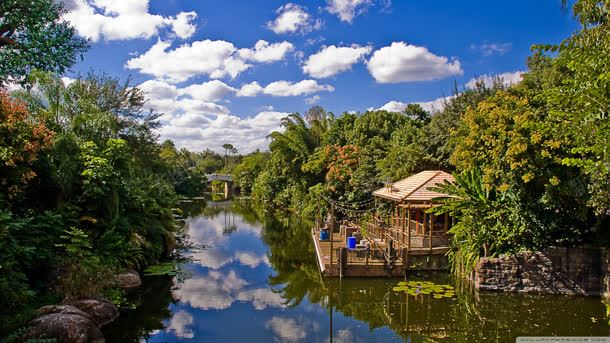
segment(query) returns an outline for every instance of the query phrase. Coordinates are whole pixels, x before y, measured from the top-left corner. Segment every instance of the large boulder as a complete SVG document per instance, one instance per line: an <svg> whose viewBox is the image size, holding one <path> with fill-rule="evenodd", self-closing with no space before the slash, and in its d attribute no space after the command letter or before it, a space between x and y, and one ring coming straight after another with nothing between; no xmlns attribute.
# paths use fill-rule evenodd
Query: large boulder
<svg viewBox="0 0 610 343"><path fill-rule="evenodd" d="M41 316L31 321L30 325L30 329L23 337L24 340L41 338L54 338L59 343L104 343L105 340L103 335L92 319L90 315L70 305L62 305L58 306L45 306L38 310Z"/></svg>
<svg viewBox="0 0 610 343"><path fill-rule="evenodd" d="M133 289L142 285L142 281L137 271L131 270L120 274L116 276L116 283L119 288L127 290Z"/></svg>
<svg viewBox="0 0 610 343"><path fill-rule="evenodd" d="M105 299L99 299L93 298L91 299L83 299L72 301L68 304L86 313L89 315L96 326L101 327L111 322L119 316L119 311L117 307L110 301Z"/></svg>

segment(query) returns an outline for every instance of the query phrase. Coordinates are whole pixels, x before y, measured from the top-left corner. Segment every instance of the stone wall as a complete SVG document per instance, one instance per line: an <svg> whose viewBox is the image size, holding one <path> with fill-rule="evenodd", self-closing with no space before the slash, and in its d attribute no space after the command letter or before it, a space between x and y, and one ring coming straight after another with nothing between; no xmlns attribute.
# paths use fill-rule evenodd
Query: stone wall
<svg viewBox="0 0 610 343"><path fill-rule="evenodd" d="M478 262L474 274L474 281L476 289L495 291L533 293L574 294L587 295L601 295L607 291L609 285L610 266L608 262L608 254L605 249L585 247L574 248L554 247L540 252L525 252L510 256L501 256L497 258L481 258Z"/></svg>

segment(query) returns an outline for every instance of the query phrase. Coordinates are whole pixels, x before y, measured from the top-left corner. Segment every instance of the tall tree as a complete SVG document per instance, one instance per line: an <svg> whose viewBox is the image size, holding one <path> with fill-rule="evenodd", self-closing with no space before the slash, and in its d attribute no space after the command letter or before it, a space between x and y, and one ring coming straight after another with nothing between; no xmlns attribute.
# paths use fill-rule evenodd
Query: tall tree
<svg viewBox="0 0 610 343"><path fill-rule="evenodd" d="M1 0L0 5L0 85L13 80L23 81L25 76L31 71L35 69L55 72L61 74L68 68L75 63L78 55L82 55L88 47L87 41L77 35L74 28L60 18L64 10L61 2L53 0Z"/></svg>

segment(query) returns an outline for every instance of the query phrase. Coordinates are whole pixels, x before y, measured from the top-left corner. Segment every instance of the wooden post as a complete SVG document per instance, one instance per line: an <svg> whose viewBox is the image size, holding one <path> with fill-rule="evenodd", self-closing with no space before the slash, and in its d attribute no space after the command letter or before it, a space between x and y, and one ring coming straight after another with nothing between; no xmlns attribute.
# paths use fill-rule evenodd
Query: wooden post
<svg viewBox="0 0 610 343"><path fill-rule="evenodd" d="M411 229L410 225L411 221L411 208L409 203L407 210L408 212L408 221L407 219L408 227L408 231L407 233L408 237L408 241L407 248L410 249L411 235Z"/></svg>
<svg viewBox="0 0 610 343"><path fill-rule="evenodd" d="M448 213L445 213L444 216L444 228L445 234L448 230L448 226L449 222Z"/></svg>
<svg viewBox="0 0 610 343"><path fill-rule="evenodd" d="M334 213L334 204L331 203L331 218L329 231L330 235L330 264L331 268L333 264L333 251L334 231L335 220Z"/></svg>
<svg viewBox="0 0 610 343"><path fill-rule="evenodd" d="M407 256L409 256L409 252L404 248L402 248L402 252L400 257L402 258L402 272L405 276L407 273L407 265L408 267L407 260Z"/></svg>
<svg viewBox="0 0 610 343"><path fill-rule="evenodd" d="M421 233L422 237L422 246L423 248L424 239L427 232L426 231L427 222L426 221L426 215L425 211L422 211L423 219L423 228ZM420 210L421 209L418 209L418 213Z"/></svg>
<svg viewBox="0 0 610 343"><path fill-rule="evenodd" d="M430 254L432 251L432 234L434 226L434 214L430 214L430 227L429 240L429 244Z"/></svg>
<svg viewBox="0 0 610 343"><path fill-rule="evenodd" d="M369 256L370 252L370 248L368 247L367 246L365 253L365 267L368 269Z"/></svg>
<svg viewBox="0 0 610 343"><path fill-rule="evenodd" d="M402 212L402 242L404 246L405 240L405 225L406 227L405 219L406 215L405 214L406 209L405 208L401 208Z"/></svg>
<svg viewBox="0 0 610 343"><path fill-rule="evenodd" d="M340 278L343 278L344 276L345 271L347 263L347 250L345 247L341 247L340 250L340 262L339 269L340 273Z"/></svg>

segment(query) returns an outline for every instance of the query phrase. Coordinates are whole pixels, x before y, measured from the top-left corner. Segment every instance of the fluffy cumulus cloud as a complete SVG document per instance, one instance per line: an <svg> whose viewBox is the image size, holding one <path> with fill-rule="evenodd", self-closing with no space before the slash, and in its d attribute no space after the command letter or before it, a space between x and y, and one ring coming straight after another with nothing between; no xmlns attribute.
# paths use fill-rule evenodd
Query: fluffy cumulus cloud
<svg viewBox="0 0 610 343"><path fill-rule="evenodd" d="M159 41L146 52L127 61L126 68L136 70L142 73L150 75L165 81L175 83L182 82L199 75L206 75L213 79L228 77L234 78L242 72L252 67L251 62L267 63L282 60L293 48L291 43L285 42L270 44L265 41L258 41L252 49L237 49L232 43L221 40L207 40L197 41L170 50L171 42Z"/></svg>
<svg viewBox="0 0 610 343"><path fill-rule="evenodd" d="M306 60L303 66L303 71L310 76L317 78L324 78L332 76L344 71L351 69L352 65L364 59L364 57L370 53L373 47L369 46L364 46L354 45L350 47L339 47L332 45L331 46L323 47L319 52L312 55Z"/></svg>
<svg viewBox="0 0 610 343"><path fill-rule="evenodd" d="M234 88L229 86L223 82L218 80L212 80L199 84L193 84L184 88L184 89L179 90L178 94L185 94L190 96L193 98L209 101L217 101L223 98L228 94L235 92L237 90Z"/></svg>
<svg viewBox="0 0 610 343"><path fill-rule="evenodd" d="M384 110L390 112L401 112L405 109L408 104L403 102L397 101L392 100L380 107L379 110Z"/></svg>
<svg viewBox="0 0 610 343"><path fill-rule="evenodd" d="M231 270L226 275L217 271L211 271L205 276L194 277L186 280L176 289L172 291L174 298L179 299L184 303L189 304L190 306L205 310L213 309L218 310L229 308L235 300L235 294L245 287L248 283Z"/></svg>
<svg viewBox="0 0 610 343"><path fill-rule="evenodd" d="M366 11L367 8L372 4L372 0L327 0L327 5L326 10L330 13L337 16L340 20L349 23L351 23L356 16Z"/></svg>
<svg viewBox="0 0 610 343"><path fill-rule="evenodd" d="M263 310L270 307L281 308L286 307L284 299L277 293L268 288L261 288L247 289L248 282L241 278L231 269L228 273L212 270L207 275L194 277L186 280L172 291L174 298L193 307L205 310L220 310L228 308L236 301L251 303L256 310ZM188 325L193 324L185 317L179 319L170 329L180 333L188 334Z"/></svg>
<svg viewBox="0 0 610 343"><path fill-rule="evenodd" d="M430 52L427 48L408 44L404 42L394 42L390 45L375 51L370 59L367 63L368 70L378 83L394 83L435 80L444 78L454 75L462 75L463 73L459 60L450 60L446 57L436 55Z"/></svg>
<svg viewBox="0 0 610 343"><path fill-rule="evenodd" d="M268 146L267 136L272 132L281 130L280 120L290 114L286 112L264 111L250 117L243 118L230 114L224 114L213 116L195 113L190 113L174 116L158 131L163 139L172 139L179 147L183 147L193 151L200 151L207 148L217 151L223 151L222 144L226 142L232 142L239 151L246 153L257 149L266 150Z"/></svg>
<svg viewBox="0 0 610 343"><path fill-rule="evenodd" d="M197 83L181 88L167 82L156 80L149 80L137 86L144 92L147 99L146 108L162 113L162 127L157 130L162 139L172 139L178 147L198 151L207 148L218 151L223 151L222 144L226 142L231 142L242 152L246 153L257 149L266 150L268 146L267 136L272 132L281 130L280 121L289 113L276 111L271 107L249 117L243 118L232 113L226 106L222 105L220 101L230 95L245 96L255 96L261 94L286 97L291 96L304 96L323 91L334 91L332 86L319 84L314 80L305 80L297 82L281 81L272 82L263 88L257 81L243 85L240 89L234 88L219 80L212 80L201 83ZM320 98L313 96L313 102Z"/></svg>
<svg viewBox="0 0 610 343"><path fill-rule="evenodd" d="M425 110L429 112L441 111L444 107L446 102L454 96L449 96L447 97L442 97L435 99L431 101L421 102L414 102L414 104L418 104ZM382 106L377 110L383 110L391 112L402 112L406 108L409 103L400 101L392 100Z"/></svg>
<svg viewBox="0 0 610 343"><path fill-rule="evenodd" d="M466 85L467 88L471 89L476 87L477 82L482 82L485 86L490 87L496 82L500 82L506 86L509 86L521 82L523 76L522 76L525 71L516 71L514 72L506 72L498 74L493 75L491 74L483 75L479 77L473 78L468 81Z"/></svg>
<svg viewBox="0 0 610 343"><path fill-rule="evenodd" d="M268 258L265 254L260 256L250 251L235 252L235 259L243 265L247 266L251 268L255 268L260 265L264 264L269 265L270 263Z"/></svg>
<svg viewBox="0 0 610 343"><path fill-rule="evenodd" d="M256 81L246 84L242 85L242 86L237 93L237 96L244 97L251 97L255 96L259 94L263 91L263 87Z"/></svg>
<svg viewBox="0 0 610 343"><path fill-rule="evenodd" d="M273 307L280 308L286 307L285 301L279 293L274 292L270 289L266 288L258 288L260 289L255 289L243 291L237 294L236 300L243 302L250 302L256 310L263 310L269 307Z"/></svg>
<svg viewBox="0 0 610 343"><path fill-rule="evenodd" d="M66 5L68 12L63 15L63 19L68 21L75 27L79 34L89 38L94 42L101 39L110 40L123 40L141 38L149 38L159 34L160 30L167 28L171 30L175 36L185 39L191 37L197 28L193 21L198 17L196 12L181 12L174 16L165 16L149 13L149 0L67 0Z"/></svg>
<svg viewBox="0 0 610 343"><path fill-rule="evenodd" d="M274 32L278 34L285 34L298 32L301 33L306 33L321 27L321 21L313 19L305 7L291 3L286 3L276 10L277 17L274 20L267 22L267 27Z"/></svg>
<svg viewBox="0 0 610 343"><path fill-rule="evenodd" d="M323 85L314 80L303 80L295 83L295 82L281 80L270 83L267 86L263 87L256 81L248 84L243 85L241 89L237 93L238 96L254 96L260 94L260 93L269 95L282 97L307 95L323 91L334 92L334 87L330 85Z"/></svg>
<svg viewBox="0 0 610 343"><path fill-rule="evenodd" d="M267 63L282 60L287 53L294 50L294 45L286 41L276 43L272 43L262 40L258 40L253 49L240 49L238 52L243 59L261 63Z"/></svg>
<svg viewBox="0 0 610 343"><path fill-rule="evenodd" d="M168 326L166 330L174 333L178 337L182 338L191 339L195 336L190 326L193 324L193 317L187 312L182 310L173 314L171 318Z"/></svg>
<svg viewBox="0 0 610 343"><path fill-rule="evenodd" d="M265 323L266 328L271 330L279 339L279 341L296 341L304 339L307 335L305 328L301 325L293 318L287 318L275 316Z"/></svg>

